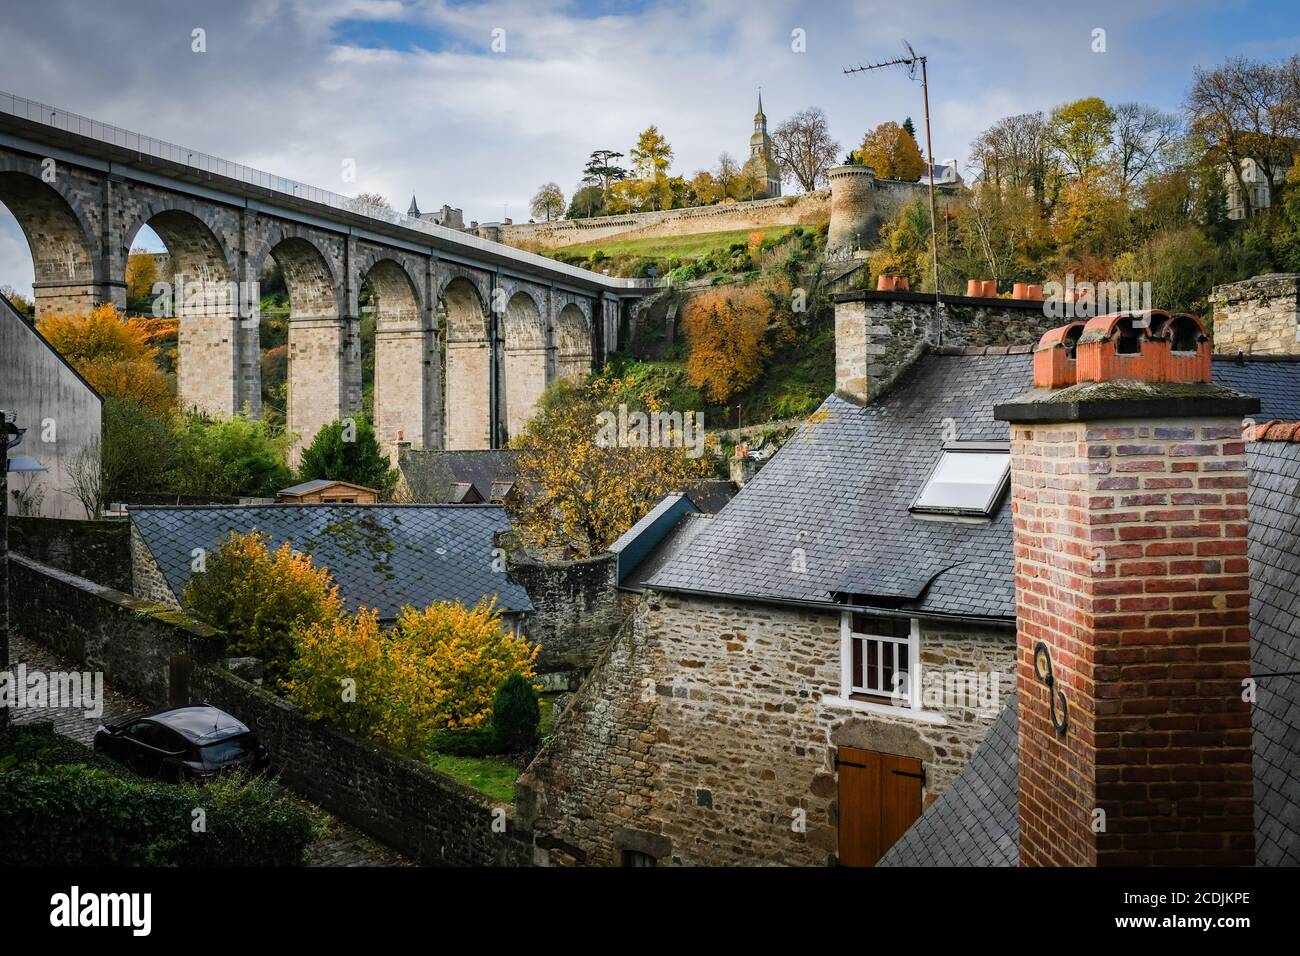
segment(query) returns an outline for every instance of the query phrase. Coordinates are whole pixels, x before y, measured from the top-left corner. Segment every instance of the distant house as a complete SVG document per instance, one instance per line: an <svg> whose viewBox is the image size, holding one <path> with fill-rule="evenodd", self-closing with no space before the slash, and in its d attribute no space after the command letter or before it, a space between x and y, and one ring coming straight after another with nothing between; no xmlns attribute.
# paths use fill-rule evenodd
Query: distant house
<svg viewBox="0 0 1300 956"><path fill-rule="evenodd" d="M508 449L450 451L411 449L398 444L398 464L402 486L412 501L423 503L461 503L502 502L512 489L516 474L516 452Z"/></svg>
<svg viewBox="0 0 1300 956"><path fill-rule="evenodd" d="M1274 189L1285 180L1291 164L1275 164L1272 183L1255 158L1247 157L1242 163L1241 171L1246 190L1243 196L1242 187L1228 163L1223 170L1223 180L1227 195L1227 217L1232 220L1241 220L1271 206Z"/></svg>
<svg viewBox="0 0 1300 956"><path fill-rule="evenodd" d="M295 507L272 505L236 507L137 507L130 510L132 565L135 596L179 608L185 586L196 571L196 556L214 553L231 532L262 532L273 549L285 543L311 556L316 565L328 568L349 608L376 608L381 621L394 621L403 605L421 608L438 601L457 601L471 607L482 600L491 600L516 627L534 607L525 589L507 572L496 538L511 527L503 509L491 506L469 507L405 505L374 505L362 508L342 505L306 504Z"/></svg>
<svg viewBox="0 0 1300 956"><path fill-rule="evenodd" d="M89 517L78 495L74 475L93 482L97 481L100 464L102 398L95 390L6 298L0 297L0 407L15 411L15 426L26 430L21 444L10 451L10 459L20 456L45 470L12 471L8 478L8 509L11 514L70 519Z"/></svg>
<svg viewBox="0 0 1300 956"><path fill-rule="evenodd" d="M378 490L341 480L323 479L313 479L281 490L276 497L279 503L306 504L374 504L378 502Z"/></svg>

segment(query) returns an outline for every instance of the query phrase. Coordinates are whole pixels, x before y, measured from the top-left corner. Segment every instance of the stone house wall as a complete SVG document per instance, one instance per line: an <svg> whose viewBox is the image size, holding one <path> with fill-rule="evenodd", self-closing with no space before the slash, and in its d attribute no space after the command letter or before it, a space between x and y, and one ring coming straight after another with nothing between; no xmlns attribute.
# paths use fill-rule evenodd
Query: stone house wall
<svg viewBox="0 0 1300 956"><path fill-rule="evenodd" d="M649 593L556 723L552 742L521 777L517 792L519 810L537 834L537 845L551 864L618 865L624 849L638 849L674 865L780 864L822 866L834 862L838 847L837 747L848 746L918 757L926 768L926 802L938 796L966 763L996 714L959 707L945 709L946 724L923 723L911 717L865 713L826 702L840 691L840 617L834 612ZM954 675L982 672L996 675L1001 692L1009 691L1014 667L1014 636L1011 630L956 624L938 628L922 627L922 668Z"/></svg>
<svg viewBox="0 0 1300 956"><path fill-rule="evenodd" d="M1212 292L1214 351L1222 353L1238 353L1271 355L1300 354L1300 274L1271 274L1217 287Z"/></svg>
<svg viewBox="0 0 1300 956"><path fill-rule="evenodd" d="M179 609L181 605L178 596L174 594L166 580L155 558L133 522L130 527L130 552L132 592L136 597L170 607Z"/></svg>

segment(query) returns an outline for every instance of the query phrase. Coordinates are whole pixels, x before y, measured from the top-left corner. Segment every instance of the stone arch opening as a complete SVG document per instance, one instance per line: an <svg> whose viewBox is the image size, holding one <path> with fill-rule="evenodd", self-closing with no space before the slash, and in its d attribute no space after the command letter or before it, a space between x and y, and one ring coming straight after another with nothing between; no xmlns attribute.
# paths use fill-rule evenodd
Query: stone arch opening
<svg viewBox="0 0 1300 956"><path fill-rule="evenodd" d="M311 443L320 428L355 411L347 381L351 344L340 312L337 286L328 262L316 245L302 237L288 236L273 244L268 253L281 274L288 302L286 389L286 427L293 436L292 457L296 460L302 449Z"/></svg>
<svg viewBox="0 0 1300 956"><path fill-rule="evenodd" d="M13 216L26 241L33 262L32 279L36 318L57 311L79 313L88 311L104 298L101 284L96 282L94 245L89 232L78 213L58 190L35 175L11 170L0 170L0 202ZM21 290L25 283L25 275L4 278Z"/></svg>
<svg viewBox="0 0 1300 956"><path fill-rule="evenodd" d="M442 293L440 302L445 330L445 366L446 398L444 404L446 419L446 447L453 450L490 448L492 443L491 374L492 352L485 304L475 285L468 279L458 276L448 282Z"/></svg>
<svg viewBox="0 0 1300 956"><path fill-rule="evenodd" d="M257 329L241 323L240 292L223 246L209 226L190 212L170 208L147 217L126 238L120 259L130 281L130 251L142 229L152 230L166 250L166 257L155 268L154 283L165 283L170 290L155 297L152 288L133 298L128 286L127 305L134 311L178 319L177 357L177 385L180 407L217 415L228 415L246 410L253 415L260 414L261 403Z"/></svg>
<svg viewBox="0 0 1300 956"><path fill-rule="evenodd" d="M577 303L569 303L562 308L555 319L553 339L555 354L555 375L578 381L585 379L592 371L593 359L592 351L593 343L590 321Z"/></svg>
<svg viewBox="0 0 1300 956"><path fill-rule="evenodd" d="M504 373L502 377L502 391L507 441L521 433L532 416L547 382L547 340L545 323L540 306L530 294L521 291L514 294L507 303L504 318Z"/></svg>
<svg viewBox="0 0 1300 956"><path fill-rule="evenodd" d="M370 387L371 397L367 410L372 417L381 446L390 451L399 438L410 443L412 448L434 447L438 405L436 385L436 337L424 320L418 290L404 267L394 259L378 259L363 276L361 296L366 302L362 307L362 347L363 393ZM367 340L373 334L373 356L368 358Z"/></svg>

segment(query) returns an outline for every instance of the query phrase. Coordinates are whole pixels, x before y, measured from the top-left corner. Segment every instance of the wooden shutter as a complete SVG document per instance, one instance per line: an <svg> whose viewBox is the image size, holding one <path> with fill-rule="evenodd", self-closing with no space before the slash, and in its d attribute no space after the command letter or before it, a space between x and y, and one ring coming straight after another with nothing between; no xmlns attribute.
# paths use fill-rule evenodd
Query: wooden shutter
<svg viewBox="0 0 1300 956"><path fill-rule="evenodd" d="M922 765L919 759L844 747L838 750L839 802L839 862L846 866L873 866L919 816L921 811Z"/></svg>

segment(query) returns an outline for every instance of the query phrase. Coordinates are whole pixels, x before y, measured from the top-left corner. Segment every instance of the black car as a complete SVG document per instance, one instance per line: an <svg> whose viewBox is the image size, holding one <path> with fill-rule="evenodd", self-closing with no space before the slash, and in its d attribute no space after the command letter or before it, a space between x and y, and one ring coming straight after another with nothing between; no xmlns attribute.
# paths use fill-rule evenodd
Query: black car
<svg viewBox="0 0 1300 956"><path fill-rule="evenodd" d="M246 725L218 708L200 705L153 711L128 718L119 723L100 725L94 739L94 749L124 763L139 774L171 781L207 781L224 772L239 771L254 774L264 771L270 764L269 754Z"/></svg>

